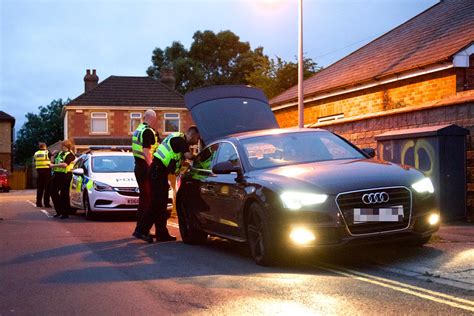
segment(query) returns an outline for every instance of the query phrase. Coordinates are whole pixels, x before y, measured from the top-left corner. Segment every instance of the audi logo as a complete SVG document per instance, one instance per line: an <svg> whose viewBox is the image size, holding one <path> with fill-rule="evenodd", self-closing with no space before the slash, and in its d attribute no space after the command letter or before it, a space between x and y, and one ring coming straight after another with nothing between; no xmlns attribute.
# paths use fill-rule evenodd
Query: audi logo
<svg viewBox="0 0 474 316"><path fill-rule="evenodd" d="M385 192L375 192L377 193L372 193L364 194L362 197L362 202L365 204L372 204L385 203L389 201L389 194Z"/></svg>

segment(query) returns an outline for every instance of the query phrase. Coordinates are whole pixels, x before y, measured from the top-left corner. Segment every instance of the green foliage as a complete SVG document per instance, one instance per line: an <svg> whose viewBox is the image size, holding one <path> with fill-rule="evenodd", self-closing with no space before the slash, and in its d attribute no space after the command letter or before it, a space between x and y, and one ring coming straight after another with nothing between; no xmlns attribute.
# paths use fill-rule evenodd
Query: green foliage
<svg viewBox="0 0 474 316"><path fill-rule="evenodd" d="M61 116L61 112L64 105L70 101L69 99L65 102L61 99L53 100L48 106L39 106L39 114L27 113L25 116L27 120L17 133L17 138L15 144L15 162L20 164L29 163L35 151L38 151L38 142L44 142L49 146L63 138L63 120Z"/></svg>
<svg viewBox="0 0 474 316"><path fill-rule="evenodd" d="M180 42L173 42L171 46L164 49L154 48L152 58L152 65L147 70L147 75L159 80L161 76L160 71L166 68L173 68L176 80L176 90L182 94L204 86L231 84L249 84L262 89L266 94L270 98L297 84L297 63L287 62L278 57L271 59L263 53L263 46L252 50L248 42L242 42L238 36L229 30L216 33L209 31L198 31L193 34L193 43L188 51ZM306 79L320 69L312 59L306 58L304 64Z"/></svg>

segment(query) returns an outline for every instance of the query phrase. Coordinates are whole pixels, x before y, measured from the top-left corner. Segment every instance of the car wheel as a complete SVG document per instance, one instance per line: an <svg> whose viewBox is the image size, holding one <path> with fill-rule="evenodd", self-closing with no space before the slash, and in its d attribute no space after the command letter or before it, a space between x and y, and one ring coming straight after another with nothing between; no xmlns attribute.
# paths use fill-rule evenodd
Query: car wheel
<svg viewBox="0 0 474 316"><path fill-rule="evenodd" d="M266 222L263 210L257 203L253 203L249 208L248 213L246 230L247 234L247 239L251 254L255 262L259 265L266 266L274 263L277 255L275 246L271 242L271 240L268 226Z"/></svg>
<svg viewBox="0 0 474 316"><path fill-rule="evenodd" d="M91 209L90 202L87 193L84 193L84 205L85 215L86 219L90 220L93 219L94 215L92 210Z"/></svg>
<svg viewBox="0 0 474 316"><path fill-rule="evenodd" d="M5 188L4 187L3 192L8 193L9 192L9 188Z"/></svg>
<svg viewBox="0 0 474 316"><path fill-rule="evenodd" d="M198 244L204 244L207 240L208 234L198 229L192 219L192 218L186 210L184 202L181 200L179 206L177 210L178 216L179 228L181 237L184 243L189 244L197 245Z"/></svg>

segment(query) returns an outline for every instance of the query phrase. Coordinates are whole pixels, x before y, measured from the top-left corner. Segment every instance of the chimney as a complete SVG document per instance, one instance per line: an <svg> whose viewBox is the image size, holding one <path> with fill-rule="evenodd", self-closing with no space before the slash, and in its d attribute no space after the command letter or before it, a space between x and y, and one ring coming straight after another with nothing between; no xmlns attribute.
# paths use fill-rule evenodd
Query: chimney
<svg viewBox="0 0 474 316"><path fill-rule="evenodd" d="M93 69L91 75L91 71L92 70L88 69L86 70L86 74L84 78L85 90L85 92L87 92L91 90L97 86L98 84L99 79L96 73L96 69Z"/></svg>
<svg viewBox="0 0 474 316"><path fill-rule="evenodd" d="M176 81L174 76L174 72L172 68L164 68L160 71L161 73L161 77L160 81L169 88L173 90L175 90L175 83Z"/></svg>

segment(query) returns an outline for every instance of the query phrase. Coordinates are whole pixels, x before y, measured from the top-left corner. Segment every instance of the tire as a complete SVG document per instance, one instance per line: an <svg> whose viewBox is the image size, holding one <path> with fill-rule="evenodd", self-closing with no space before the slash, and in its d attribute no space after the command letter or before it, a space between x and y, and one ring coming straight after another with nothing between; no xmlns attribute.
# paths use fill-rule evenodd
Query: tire
<svg viewBox="0 0 474 316"><path fill-rule="evenodd" d="M185 205L183 201L179 201L179 207L177 208L179 227L181 237L183 242L187 244L196 245L204 244L207 240L208 234L198 229L192 218L186 210Z"/></svg>
<svg viewBox="0 0 474 316"><path fill-rule="evenodd" d="M85 218L88 220L92 220L94 218L94 214L92 210L91 209L90 202L87 193L84 193L83 201L84 203Z"/></svg>
<svg viewBox="0 0 474 316"><path fill-rule="evenodd" d="M275 264L278 256L276 245L270 241L272 240L268 225L266 221L264 211L257 203L254 203L249 206L246 224L246 228L247 240L251 254L255 262L259 265L266 266Z"/></svg>
<svg viewBox="0 0 474 316"><path fill-rule="evenodd" d="M9 192L9 188L5 188L4 187L3 192L8 193Z"/></svg>

